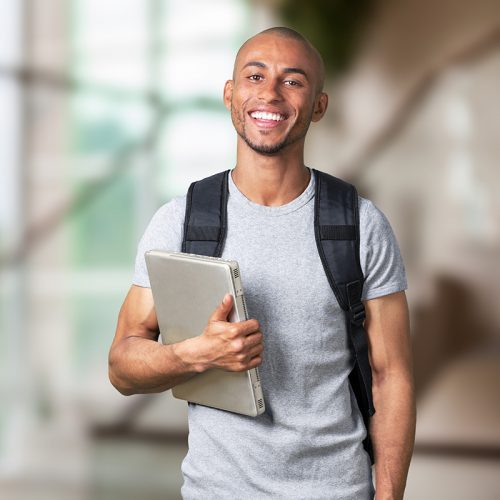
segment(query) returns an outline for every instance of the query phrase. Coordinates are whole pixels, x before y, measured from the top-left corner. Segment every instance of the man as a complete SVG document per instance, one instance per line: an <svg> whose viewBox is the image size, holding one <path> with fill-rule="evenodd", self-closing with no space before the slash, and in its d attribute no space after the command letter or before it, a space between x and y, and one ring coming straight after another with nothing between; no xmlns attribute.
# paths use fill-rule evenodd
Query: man
<svg viewBox="0 0 500 500"><path fill-rule="evenodd" d="M329 100L323 89L324 69L322 59L314 47L299 34L286 28L271 28L249 39L237 53L232 80L225 83L224 99L237 133L237 164L229 177L228 230L222 257L239 260L251 319L237 324L226 322L233 303L228 295L213 313L200 336L166 347L158 343L158 326L143 255L150 248L180 251L186 197L176 198L157 211L139 245L134 281L120 313L116 335L110 351L110 380L122 394L162 392L213 366L236 372L259 366L267 411L256 419L193 404L189 404L189 451L182 465L184 498L223 499L271 498L302 499L366 499L374 496L369 456L361 445L367 433L347 379L353 363L344 317L328 283L315 243L313 219L314 177L303 161L304 143L309 124L323 118ZM364 297L376 412L369 426L374 448L376 499L402 499L412 449L415 421L404 269L388 220L369 202L360 198L360 258L365 277Z"/></svg>

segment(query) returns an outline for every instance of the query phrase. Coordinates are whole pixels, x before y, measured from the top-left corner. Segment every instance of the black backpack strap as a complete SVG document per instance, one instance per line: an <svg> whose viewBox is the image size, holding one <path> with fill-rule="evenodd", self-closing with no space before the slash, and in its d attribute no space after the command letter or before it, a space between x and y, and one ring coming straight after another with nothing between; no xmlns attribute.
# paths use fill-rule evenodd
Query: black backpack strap
<svg viewBox="0 0 500 500"><path fill-rule="evenodd" d="M229 170L211 176L191 184L187 195L182 252L218 257L222 254L227 228L227 215L228 181Z"/></svg>
<svg viewBox="0 0 500 500"><path fill-rule="evenodd" d="M371 370L369 362L367 336L363 326L365 315L364 305L361 300L364 279L359 260L359 221L357 192L353 186L325 173L314 170L316 181L315 212L315 233L318 250L329 283L341 308L346 312L348 331L355 359L355 364L349 378L368 432L364 445L373 463L373 453L369 436L369 419L374 413L371 386ZM220 257L222 253L227 227L228 171L192 183L188 191L182 248L183 252Z"/></svg>
<svg viewBox="0 0 500 500"><path fill-rule="evenodd" d="M319 254L329 283L341 308L346 312L347 328L355 359L354 366L349 378L368 433L364 445L373 463L373 452L369 435L369 419L375 412L372 396L372 378L368 352L368 339L364 327L365 309L361 299L364 280L359 258L359 215L357 190L351 185L330 175L314 170L316 181L315 206L315 236Z"/></svg>

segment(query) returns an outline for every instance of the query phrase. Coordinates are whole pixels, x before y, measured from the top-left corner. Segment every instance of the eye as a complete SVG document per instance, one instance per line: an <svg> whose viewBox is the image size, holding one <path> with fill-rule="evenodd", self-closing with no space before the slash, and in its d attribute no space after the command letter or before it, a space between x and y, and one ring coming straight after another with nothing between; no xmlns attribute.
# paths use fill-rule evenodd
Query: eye
<svg viewBox="0 0 500 500"><path fill-rule="evenodd" d="M248 77L249 80L254 81L261 81L263 79L262 75L257 74L253 74Z"/></svg>
<svg viewBox="0 0 500 500"><path fill-rule="evenodd" d="M300 83L300 82L293 80L286 80L284 81L285 85L293 87L302 85Z"/></svg>

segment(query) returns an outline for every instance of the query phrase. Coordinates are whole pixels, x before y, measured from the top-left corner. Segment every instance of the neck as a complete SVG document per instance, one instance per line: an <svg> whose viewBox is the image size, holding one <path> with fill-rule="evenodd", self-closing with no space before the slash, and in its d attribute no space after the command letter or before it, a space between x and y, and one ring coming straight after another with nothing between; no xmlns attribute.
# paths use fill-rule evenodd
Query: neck
<svg viewBox="0 0 500 500"><path fill-rule="evenodd" d="M268 206L280 206L295 200L306 188L310 179L310 174L303 161L303 144L296 148L288 148L276 155L263 155L255 152L242 141L238 140L237 164L232 174L233 181L241 192L249 199L258 204Z"/></svg>

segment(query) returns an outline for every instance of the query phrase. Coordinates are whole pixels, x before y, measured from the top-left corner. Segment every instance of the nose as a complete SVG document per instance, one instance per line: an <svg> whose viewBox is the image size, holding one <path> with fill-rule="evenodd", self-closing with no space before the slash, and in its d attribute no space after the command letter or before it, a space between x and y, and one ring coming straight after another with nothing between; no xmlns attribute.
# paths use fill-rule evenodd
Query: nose
<svg viewBox="0 0 500 500"><path fill-rule="evenodd" d="M282 97L280 92L279 81L270 79L265 82L260 86L259 91L259 98L268 102L273 102L280 101Z"/></svg>

